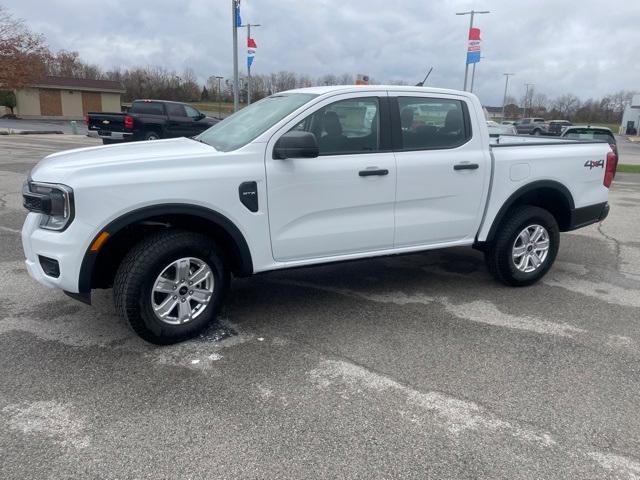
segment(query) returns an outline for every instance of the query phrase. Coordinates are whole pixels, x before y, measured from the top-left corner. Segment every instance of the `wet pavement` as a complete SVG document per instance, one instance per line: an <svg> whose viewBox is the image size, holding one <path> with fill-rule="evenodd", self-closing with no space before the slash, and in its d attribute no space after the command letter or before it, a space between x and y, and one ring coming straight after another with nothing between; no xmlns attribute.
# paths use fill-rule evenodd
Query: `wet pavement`
<svg viewBox="0 0 640 480"><path fill-rule="evenodd" d="M481 254L470 249L457 249L278 272L234 281L219 322L199 338L167 348L143 343L113 311L111 291L97 291L91 308L32 281L25 271L19 233L25 215L19 191L26 175L37 160L48 153L100 141L72 136L31 136L27 138L0 137L0 385L0 470L2 478L390 478L515 479L520 478L639 479L640 471L640 175L618 175L611 193L611 214L604 223L562 235L557 263L541 283L517 290L497 284L485 270Z"/></svg>

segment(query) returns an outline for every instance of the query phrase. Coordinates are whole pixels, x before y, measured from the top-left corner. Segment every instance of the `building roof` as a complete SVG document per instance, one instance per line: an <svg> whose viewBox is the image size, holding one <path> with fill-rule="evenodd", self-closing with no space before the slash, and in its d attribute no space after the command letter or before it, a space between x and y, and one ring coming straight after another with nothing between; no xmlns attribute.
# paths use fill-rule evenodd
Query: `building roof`
<svg viewBox="0 0 640 480"><path fill-rule="evenodd" d="M485 106L484 108L489 112L492 113L502 113L502 107Z"/></svg>
<svg viewBox="0 0 640 480"><path fill-rule="evenodd" d="M60 89L66 89L109 92L124 93L125 90L119 81L108 80L86 79L67 77L51 76L47 76L33 86Z"/></svg>

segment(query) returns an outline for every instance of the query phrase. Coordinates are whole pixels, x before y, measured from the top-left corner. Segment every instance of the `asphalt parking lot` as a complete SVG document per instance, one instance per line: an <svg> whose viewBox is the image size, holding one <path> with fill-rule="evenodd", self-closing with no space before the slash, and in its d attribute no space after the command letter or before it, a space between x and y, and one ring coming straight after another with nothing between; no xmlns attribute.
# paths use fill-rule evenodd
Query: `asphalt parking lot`
<svg viewBox="0 0 640 480"><path fill-rule="evenodd" d="M468 248L273 273L234 281L219 323L198 339L169 347L156 347L139 340L113 312L110 291L97 291L92 308L37 284L25 272L19 232L25 215L19 190L30 168L47 153L100 142L80 136L0 136L0 453L0 477L8 479L51 478L257 478L640 479L640 175L619 174L611 192L611 215L601 224L563 235L557 263L541 284L516 290L494 282L484 268L481 254Z"/></svg>

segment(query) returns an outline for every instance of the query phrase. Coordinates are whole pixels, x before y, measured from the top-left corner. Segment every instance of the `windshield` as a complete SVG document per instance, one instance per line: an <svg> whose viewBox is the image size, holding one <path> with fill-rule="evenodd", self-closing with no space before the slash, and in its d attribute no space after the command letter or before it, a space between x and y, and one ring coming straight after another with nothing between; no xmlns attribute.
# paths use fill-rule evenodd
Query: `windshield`
<svg viewBox="0 0 640 480"><path fill-rule="evenodd" d="M219 151L231 151L239 148L247 144L295 110L318 95L303 93L292 93L290 94L278 94L267 97L239 111L200 134L196 139L212 146Z"/></svg>

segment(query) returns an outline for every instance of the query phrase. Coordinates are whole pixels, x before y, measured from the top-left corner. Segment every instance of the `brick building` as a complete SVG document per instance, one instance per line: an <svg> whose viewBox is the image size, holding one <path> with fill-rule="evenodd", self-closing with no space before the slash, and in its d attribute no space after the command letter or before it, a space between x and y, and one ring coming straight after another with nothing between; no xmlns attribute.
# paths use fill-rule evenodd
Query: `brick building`
<svg viewBox="0 0 640 480"><path fill-rule="evenodd" d="M13 110L19 118L77 119L82 119L84 115L90 111L95 112L106 111L119 112L121 108L121 94L125 92L120 82L108 80L95 80L48 76L35 85L15 90L17 107Z"/></svg>

